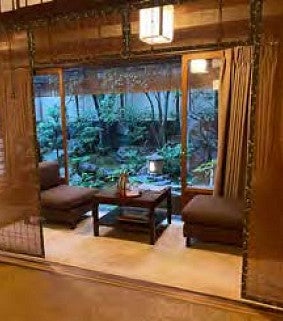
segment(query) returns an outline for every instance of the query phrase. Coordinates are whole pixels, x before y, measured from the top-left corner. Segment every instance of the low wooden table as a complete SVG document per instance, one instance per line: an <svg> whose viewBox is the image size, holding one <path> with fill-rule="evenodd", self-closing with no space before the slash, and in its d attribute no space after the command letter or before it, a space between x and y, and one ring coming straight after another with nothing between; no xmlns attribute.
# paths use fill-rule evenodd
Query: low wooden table
<svg viewBox="0 0 283 321"><path fill-rule="evenodd" d="M149 238L150 244L154 245L156 238L156 230L160 224L160 220L156 220L156 212L155 210L162 201L167 200L167 208L166 215L168 224L171 224L172 207L171 198L171 188L167 188L160 192L143 191L140 196L136 197L122 197L118 194L116 190L103 190L98 193L94 195L93 223L94 236L99 236L99 225L116 225L118 220L111 222L107 222L103 220L104 216L99 219L99 204L110 204L125 208L142 208L148 210L147 220L146 224L149 228ZM129 219L129 224L131 221Z"/></svg>

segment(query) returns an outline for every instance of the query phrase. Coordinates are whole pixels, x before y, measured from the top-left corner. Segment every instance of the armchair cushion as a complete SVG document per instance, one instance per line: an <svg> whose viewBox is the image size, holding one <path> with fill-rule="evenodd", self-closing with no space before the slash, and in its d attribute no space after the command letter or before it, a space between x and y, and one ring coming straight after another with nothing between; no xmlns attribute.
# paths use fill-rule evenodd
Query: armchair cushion
<svg viewBox="0 0 283 321"><path fill-rule="evenodd" d="M186 205L182 212L183 220L192 224L197 224L211 226L217 226L221 228L226 228L231 229L242 230L243 225L242 221L243 203L240 201L231 199L227 199L220 197L204 195L197 195Z"/></svg>
<svg viewBox="0 0 283 321"><path fill-rule="evenodd" d="M184 223L184 235L186 238L186 245L189 247L193 238L205 242L212 242L242 246L242 233L243 225L242 220L243 216L244 202L232 199L209 195L197 195L185 206L182 212L182 216Z"/></svg>
<svg viewBox="0 0 283 321"><path fill-rule="evenodd" d="M93 200L93 195L95 194L95 190L87 188L64 185L60 185L41 192L41 205L46 208L66 210L75 208L81 205L89 202L90 204Z"/></svg>

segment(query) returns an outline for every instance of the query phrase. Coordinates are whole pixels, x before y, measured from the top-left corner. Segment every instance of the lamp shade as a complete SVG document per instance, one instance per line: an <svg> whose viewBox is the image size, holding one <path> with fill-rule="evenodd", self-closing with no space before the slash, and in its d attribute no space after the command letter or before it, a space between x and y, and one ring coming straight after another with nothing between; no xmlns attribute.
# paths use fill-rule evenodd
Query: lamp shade
<svg viewBox="0 0 283 321"><path fill-rule="evenodd" d="M139 36L140 40L147 43L151 45L157 44L168 43L172 42L173 38L174 20L174 5L164 5L166 6L147 8L140 10L140 17Z"/></svg>
<svg viewBox="0 0 283 321"><path fill-rule="evenodd" d="M155 153L147 157L148 167L148 172L151 174L162 174L163 171L164 161L163 157Z"/></svg>
<svg viewBox="0 0 283 321"><path fill-rule="evenodd" d="M207 73L208 71L208 63L206 59L194 59L190 61L190 72L194 74L201 73Z"/></svg>

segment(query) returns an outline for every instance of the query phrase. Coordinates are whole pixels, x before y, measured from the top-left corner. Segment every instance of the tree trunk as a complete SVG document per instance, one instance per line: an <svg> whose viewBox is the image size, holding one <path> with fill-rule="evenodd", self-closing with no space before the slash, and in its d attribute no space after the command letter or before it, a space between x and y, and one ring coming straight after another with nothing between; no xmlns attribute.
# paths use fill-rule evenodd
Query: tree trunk
<svg viewBox="0 0 283 321"><path fill-rule="evenodd" d="M105 145L104 133L102 133L106 131L106 129L103 120L101 119L100 104L99 100L96 94L92 94L92 96L94 104L95 109L97 113L99 124L101 131L99 133L99 146L104 147Z"/></svg>
<svg viewBox="0 0 283 321"><path fill-rule="evenodd" d="M121 107L120 112L121 120L123 121L125 118L125 95L124 93L120 93L120 105Z"/></svg>
<svg viewBox="0 0 283 321"><path fill-rule="evenodd" d="M158 112L158 129L159 141L161 146L160 147L164 145L165 139L164 140L163 123L163 112L162 107L161 94L162 93L158 92L156 93L155 94L155 98L157 102Z"/></svg>
<svg viewBox="0 0 283 321"><path fill-rule="evenodd" d="M78 95L75 95L75 101L76 109L77 117L79 120L80 116L79 103Z"/></svg>
<svg viewBox="0 0 283 321"><path fill-rule="evenodd" d="M155 98L157 102L158 111L158 115L159 125L162 126L163 116L162 105L161 98L161 94L162 93L158 92L155 94Z"/></svg>
<svg viewBox="0 0 283 321"><path fill-rule="evenodd" d="M97 113L98 119L100 124L102 123L100 109L100 105L99 100L96 94L92 94L92 96L94 104L95 109Z"/></svg>
<svg viewBox="0 0 283 321"><path fill-rule="evenodd" d="M162 130L164 138L164 142L167 143L168 139L167 134L168 115L169 105L170 91L167 91L164 96L165 96L165 104L164 117L163 121Z"/></svg>
<svg viewBox="0 0 283 321"><path fill-rule="evenodd" d="M151 108L151 112L152 124L150 127L152 132L153 132L153 136L155 140L158 147L160 147L159 133L157 132L155 124L155 110L153 101L149 93L147 91L145 94L149 102Z"/></svg>
<svg viewBox="0 0 283 321"><path fill-rule="evenodd" d="M146 92L145 94L149 102L151 109L151 116L153 123L155 120L155 115L154 104L151 98L149 93Z"/></svg>
<svg viewBox="0 0 283 321"><path fill-rule="evenodd" d="M176 119L176 130L178 133L179 135L181 126L180 121L180 92L178 91L176 91L175 96L175 103Z"/></svg>

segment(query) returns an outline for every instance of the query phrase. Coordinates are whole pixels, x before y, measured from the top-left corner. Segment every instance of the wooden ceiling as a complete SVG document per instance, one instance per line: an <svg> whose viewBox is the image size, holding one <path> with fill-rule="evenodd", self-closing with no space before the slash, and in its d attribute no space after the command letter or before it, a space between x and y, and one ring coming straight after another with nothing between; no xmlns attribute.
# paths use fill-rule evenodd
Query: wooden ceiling
<svg viewBox="0 0 283 321"><path fill-rule="evenodd" d="M1 21L3 23L27 23L31 21L43 19L47 19L53 17L91 10L96 9L100 10L107 7L112 6L113 8L113 1L107 0L54 0L54 1L22 8L12 11L0 13ZM114 8L124 4L126 0L115 0Z"/></svg>
<svg viewBox="0 0 283 321"><path fill-rule="evenodd" d="M131 30L132 35L137 35L138 31L138 8L141 6L146 6L158 3L167 3L171 0L74 0L54 0L54 1L38 5L31 6L13 11L0 14L0 22L9 26L25 26L30 23L36 21L43 21L52 22L53 19L60 21L62 16L67 17L67 21L78 15L85 16L85 13L96 10L99 12L103 11L107 13L114 9L118 9L122 6L129 5L131 12L130 16ZM171 3L183 3L175 6L175 30L178 31L182 41L186 38L192 43L192 38L199 37L199 33L206 34L209 39L209 34L212 30L211 26L214 25L216 29L219 24L219 0L172 0ZM221 20L225 25L224 28L235 31L236 37L243 28L243 34L246 32L249 21L249 6L250 0L222 0L223 10ZM118 31L121 38L121 14L113 14L108 16L107 21L107 33L104 29L105 37L113 37ZM264 14L267 16L282 15L283 7L278 0L264 0ZM191 35L181 33L189 29L191 30ZM179 35L176 33L176 41ZM96 20L99 20L96 14ZM109 29L113 30L112 34Z"/></svg>
<svg viewBox="0 0 283 321"><path fill-rule="evenodd" d="M128 5L132 7L151 6L158 3L166 3L170 2L175 4L182 3L190 3L190 11L201 11L202 9L206 9L210 6L215 9L215 4L219 4L219 0L158 0L160 1L152 0L78 0L54 0L54 1L42 4L31 6L0 14L1 22L9 24L17 23L17 24L30 22L36 20L48 19L52 17L77 13L86 12L93 9L100 10L106 10L118 8L122 6ZM233 5L245 4L249 3L249 0L222 0L224 5L235 6Z"/></svg>

